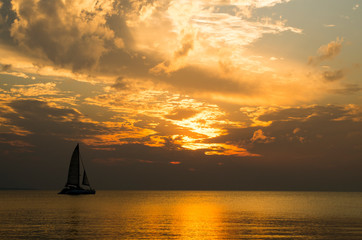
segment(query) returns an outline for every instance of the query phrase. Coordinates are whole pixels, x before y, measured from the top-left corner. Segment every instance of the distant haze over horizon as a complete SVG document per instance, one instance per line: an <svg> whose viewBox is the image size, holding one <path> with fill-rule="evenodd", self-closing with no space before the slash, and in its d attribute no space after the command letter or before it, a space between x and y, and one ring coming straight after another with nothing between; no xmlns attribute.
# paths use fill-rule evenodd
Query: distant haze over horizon
<svg viewBox="0 0 362 240"><path fill-rule="evenodd" d="M74 0L0 0L0 188L61 189L65 184L72 151L78 142L91 185L96 189L191 190L297 190L362 191L362 30L362 0L195 0L191 1L163 0Z"/></svg>

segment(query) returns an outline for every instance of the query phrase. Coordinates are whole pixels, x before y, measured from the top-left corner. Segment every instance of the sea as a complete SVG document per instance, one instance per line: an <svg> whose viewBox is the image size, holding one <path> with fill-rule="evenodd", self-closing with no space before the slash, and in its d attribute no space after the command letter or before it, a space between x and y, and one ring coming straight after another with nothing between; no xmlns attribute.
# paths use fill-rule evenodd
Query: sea
<svg viewBox="0 0 362 240"><path fill-rule="evenodd" d="M331 240L344 239L348 240L357 239L362 240L362 193L356 192L297 192L257 191L99 191L94 195L80 195L76 196L58 195L56 191L14 190L0 191L0 239L105 239L304 239L326 239Z"/></svg>

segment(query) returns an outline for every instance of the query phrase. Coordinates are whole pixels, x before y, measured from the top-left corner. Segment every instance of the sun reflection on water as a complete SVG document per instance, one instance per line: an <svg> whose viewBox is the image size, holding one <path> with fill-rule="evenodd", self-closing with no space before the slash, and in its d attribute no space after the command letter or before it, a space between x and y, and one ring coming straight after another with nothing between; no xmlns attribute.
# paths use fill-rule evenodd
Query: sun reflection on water
<svg viewBox="0 0 362 240"><path fill-rule="evenodd" d="M337 239L345 240L362 239L362 228L361 193L281 192L245 192L211 191L99 191L95 196L60 196L51 191L0 191L0 239L79 239L83 240L104 239L257 239Z"/></svg>
<svg viewBox="0 0 362 240"><path fill-rule="evenodd" d="M220 221L219 211L218 207L212 204L204 204L200 203L200 199L196 197L190 200L195 203L185 203L178 205L178 211L176 212L175 225L180 237L183 239L205 239L206 236L210 236L219 237Z"/></svg>

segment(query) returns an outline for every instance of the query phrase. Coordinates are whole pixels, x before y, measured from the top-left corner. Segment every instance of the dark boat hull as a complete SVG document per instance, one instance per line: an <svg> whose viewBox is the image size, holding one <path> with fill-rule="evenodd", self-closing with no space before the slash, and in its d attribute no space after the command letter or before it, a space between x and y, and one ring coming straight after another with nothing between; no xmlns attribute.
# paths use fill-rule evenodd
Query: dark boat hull
<svg viewBox="0 0 362 240"><path fill-rule="evenodd" d="M65 188L61 190L58 194L62 194L75 195L92 194L94 194L97 192L93 189L71 189Z"/></svg>

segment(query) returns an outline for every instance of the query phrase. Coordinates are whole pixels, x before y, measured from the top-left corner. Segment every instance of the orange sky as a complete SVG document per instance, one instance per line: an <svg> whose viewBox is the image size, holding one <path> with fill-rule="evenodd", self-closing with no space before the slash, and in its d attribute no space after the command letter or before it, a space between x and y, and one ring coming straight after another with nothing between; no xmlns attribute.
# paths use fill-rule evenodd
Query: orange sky
<svg viewBox="0 0 362 240"><path fill-rule="evenodd" d="M18 166L28 165L33 161L42 172L48 167L65 169L69 151L76 142L80 142L88 154L90 169L102 168L101 172L95 174L102 187L147 188L177 187L184 188L208 186L205 179L216 176L215 188L246 188L233 180L242 182L249 176L263 176L260 180L246 181L257 188L264 186L286 188L291 181L301 188L330 188L329 182L338 181L333 176L348 176L340 187L353 188L362 157L361 62L361 1L309 0L171 1L137 1L1 0L0 7L0 149L2 171L10 172ZM125 171L152 179L153 174L159 174L159 180L148 181L150 185L137 181L127 186L118 182L129 181L128 175L118 176ZM61 179L61 171L49 183L40 187L54 187ZM44 145L59 146L59 150L42 153ZM184 179L193 174L189 183L182 184L170 174ZM108 173L118 181L99 180ZM7 174L2 182L11 182L16 176ZM36 178L30 185L41 185L41 180ZM47 160L52 154L58 155L52 163ZM303 185L302 176L309 176L310 180ZM18 186L25 184L23 179L13 184ZM170 185L162 185L165 179L169 179Z"/></svg>

